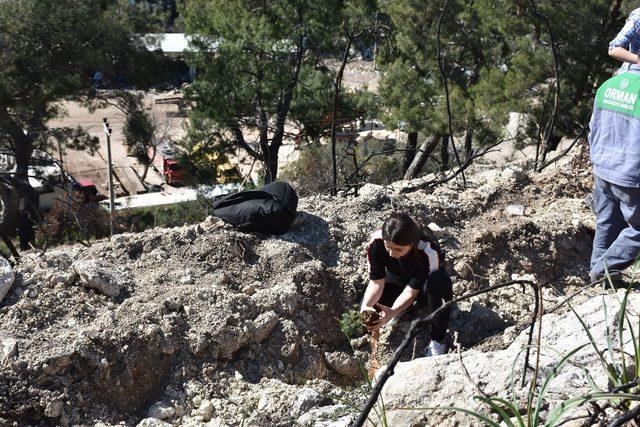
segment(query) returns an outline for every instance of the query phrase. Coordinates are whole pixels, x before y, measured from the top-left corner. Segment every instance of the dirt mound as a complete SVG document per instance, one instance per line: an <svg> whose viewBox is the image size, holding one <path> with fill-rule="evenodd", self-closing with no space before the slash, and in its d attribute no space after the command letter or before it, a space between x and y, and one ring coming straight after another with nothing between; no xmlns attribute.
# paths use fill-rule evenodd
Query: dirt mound
<svg viewBox="0 0 640 427"><path fill-rule="evenodd" d="M368 362L369 350L366 336L348 338L340 331L338 319L362 297L368 276L364 255L369 236L392 210L405 210L432 229L448 252L457 293L525 274L563 289L583 285L592 231L591 216L584 200L590 186L589 172L584 165L564 166L533 176L514 166L497 172L477 170L469 178L469 188L460 191L455 182L431 192L421 191L405 194L378 186L365 186L357 198L316 196L300 200L300 214L291 231L276 237L240 233L211 217L202 224L115 236L86 247L76 245L28 255L15 270L16 280L10 292L0 304L0 366L0 419L1 423L71 425L88 423L158 425L160 419L173 424L246 425L322 425L324 419L348 425L364 395L359 387L347 386L360 377L358 362ZM533 298L524 298L520 290L506 290L494 296L479 298L453 311L452 326L466 348L529 318ZM384 332L380 358L387 358L406 326L404 321ZM428 330L416 341L416 349L426 343ZM552 302L560 297L549 289L546 296Z"/></svg>

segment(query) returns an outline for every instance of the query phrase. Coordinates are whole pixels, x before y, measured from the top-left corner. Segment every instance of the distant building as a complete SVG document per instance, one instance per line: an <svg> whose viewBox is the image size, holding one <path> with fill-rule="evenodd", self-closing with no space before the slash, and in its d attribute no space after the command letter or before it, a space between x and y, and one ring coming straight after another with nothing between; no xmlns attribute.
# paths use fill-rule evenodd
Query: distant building
<svg viewBox="0 0 640 427"><path fill-rule="evenodd" d="M193 82L196 77L196 69L193 67L188 67L184 61L184 53L196 50L192 46L193 36L182 33L149 33L142 35L142 40L149 51L160 51L166 56L183 63L188 70L188 81Z"/></svg>

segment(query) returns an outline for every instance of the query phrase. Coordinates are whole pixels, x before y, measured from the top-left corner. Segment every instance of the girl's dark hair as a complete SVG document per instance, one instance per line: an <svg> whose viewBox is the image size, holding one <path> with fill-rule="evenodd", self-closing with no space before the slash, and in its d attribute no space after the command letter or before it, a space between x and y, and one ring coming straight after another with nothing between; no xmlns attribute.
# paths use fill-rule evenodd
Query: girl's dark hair
<svg viewBox="0 0 640 427"><path fill-rule="evenodd" d="M388 241L401 246L414 245L422 238L422 232L420 228L412 218L407 213L392 213L384 222L382 228L382 236L385 241Z"/></svg>

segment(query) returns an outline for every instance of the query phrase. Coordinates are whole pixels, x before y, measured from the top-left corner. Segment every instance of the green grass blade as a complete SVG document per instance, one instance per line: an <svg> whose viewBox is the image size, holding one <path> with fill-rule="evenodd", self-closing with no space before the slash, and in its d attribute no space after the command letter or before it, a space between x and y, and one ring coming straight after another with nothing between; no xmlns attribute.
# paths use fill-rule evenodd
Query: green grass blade
<svg viewBox="0 0 640 427"><path fill-rule="evenodd" d="M640 395L625 393L594 393L583 396L581 396L566 400L552 409L549 413L549 415L545 423L545 426L551 427L555 426L564 413L571 409L582 405L585 403L593 401L610 400L616 400L620 399L627 400L632 400L636 401L640 400Z"/></svg>
<svg viewBox="0 0 640 427"><path fill-rule="evenodd" d="M388 427L388 423L387 419L386 408L382 395L381 394L379 398L380 404L380 410L381 414L380 414L379 418L382 424L382 427Z"/></svg>
<svg viewBox="0 0 640 427"><path fill-rule="evenodd" d="M591 388L593 392L599 393L601 392L605 392L605 390L604 390L597 386L597 385L591 374L588 369L585 368L584 371L585 371L585 375L587 382Z"/></svg>
<svg viewBox="0 0 640 427"><path fill-rule="evenodd" d="M626 323L630 334L634 352L634 364L636 367L639 366L640 358L640 343L634 329L630 318L627 314L628 297L632 290L633 283L630 283L625 293L622 306L620 311L621 313L621 324L623 319ZM619 340L623 343L623 335L621 331ZM632 380L629 377L627 381L624 382L626 383ZM618 328L622 331L622 326ZM625 376L626 374L626 368L625 370ZM639 264L637 262L636 266ZM623 348L621 345L621 349ZM639 318L640 321L640 315Z"/></svg>
<svg viewBox="0 0 640 427"><path fill-rule="evenodd" d="M636 360L635 365L637 370L640 365L640 316L638 316L638 330L637 339L634 339L634 343L638 343L638 349L636 352Z"/></svg>
<svg viewBox="0 0 640 427"><path fill-rule="evenodd" d="M617 324L618 328L618 335L622 367L621 380L623 384L627 383L631 380L628 376L628 372L626 363L626 359L624 349L624 336L625 320L627 317L626 313L629 293L630 293L631 287L629 286L625 293L624 297L621 304L618 314Z"/></svg>
<svg viewBox="0 0 640 427"><path fill-rule="evenodd" d="M519 410L515 405L514 403L509 402L505 399L504 399L497 397L492 397L491 399L495 402L501 403L510 409L514 414L518 420L519 425L521 426L525 426L525 423L521 415Z"/></svg>
<svg viewBox="0 0 640 427"><path fill-rule="evenodd" d="M542 387L541 388L536 402L536 406L533 414L533 418L535 425L537 422L544 397L552 381L556 377L558 373L571 357L578 352L587 346L588 346L588 343L582 345L575 348L564 356L553 368L551 372L547 375Z"/></svg>
<svg viewBox="0 0 640 427"><path fill-rule="evenodd" d="M610 362L608 363L609 369L614 369L613 374L617 381L613 381L615 387L623 383L620 381L620 377L615 367L614 344L613 345L612 335L609 327L608 318L608 307L606 303L606 296L604 292L604 285L603 287L602 302L604 315L605 329L605 334L607 346L607 350L609 357ZM605 265L605 270L608 280L611 281L611 280Z"/></svg>
<svg viewBox="0 0 640 427"><path fill-rule="evenodd" d="M488 405L501 417L504 424L508 427L516 427L511 420L511 418L501 406L497 403L495 398L488 398L477 396L474 398ZM511 410L511 405L507 405Z"/></svg>
<svg viewBox="0 0 640 427"><path fill-rule="evenodd" d="M616 384L619 381L615 377L611 372L608 364L606 360L602 354L599 350L595 340L591 333L589 328L571 304L568 301L567 304L574 314L580 323L597 355L599 358L604 369L612 383Z"/></svg>
<svg viewBox="0 0 640 427"><path fill-rule="evenodd" d="M427 407L405 408L400 409L407 410L413 410L436 411L453 411L463 413L474 417L482 421L487 425L493 427L499 427L501 426L486 416L480 413L470 410L463 408L445 406L447 407Z"/></svg>

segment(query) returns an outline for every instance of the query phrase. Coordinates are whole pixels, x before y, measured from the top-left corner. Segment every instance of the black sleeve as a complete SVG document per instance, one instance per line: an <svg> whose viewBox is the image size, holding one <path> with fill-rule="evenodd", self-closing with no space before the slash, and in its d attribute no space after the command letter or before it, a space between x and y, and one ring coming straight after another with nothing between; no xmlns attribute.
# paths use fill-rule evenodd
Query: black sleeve
<svg viewBox="0 0 640 427"><path fill-rule="evenodd" d="M386 256L386 249L382 240L378 239L370 243L367 250L367 255L369 266L369 276L370 280L375 280L384 279L386 276L385 260Z"/></svg>
<svg viewBox="0 0 640 427"><path fill-rule="evenodd" d="M428 275L427 269L425 264L425 266L418 266L413 276L407 285L411 288L417 290L422 290L426 282Z"/></svg>

